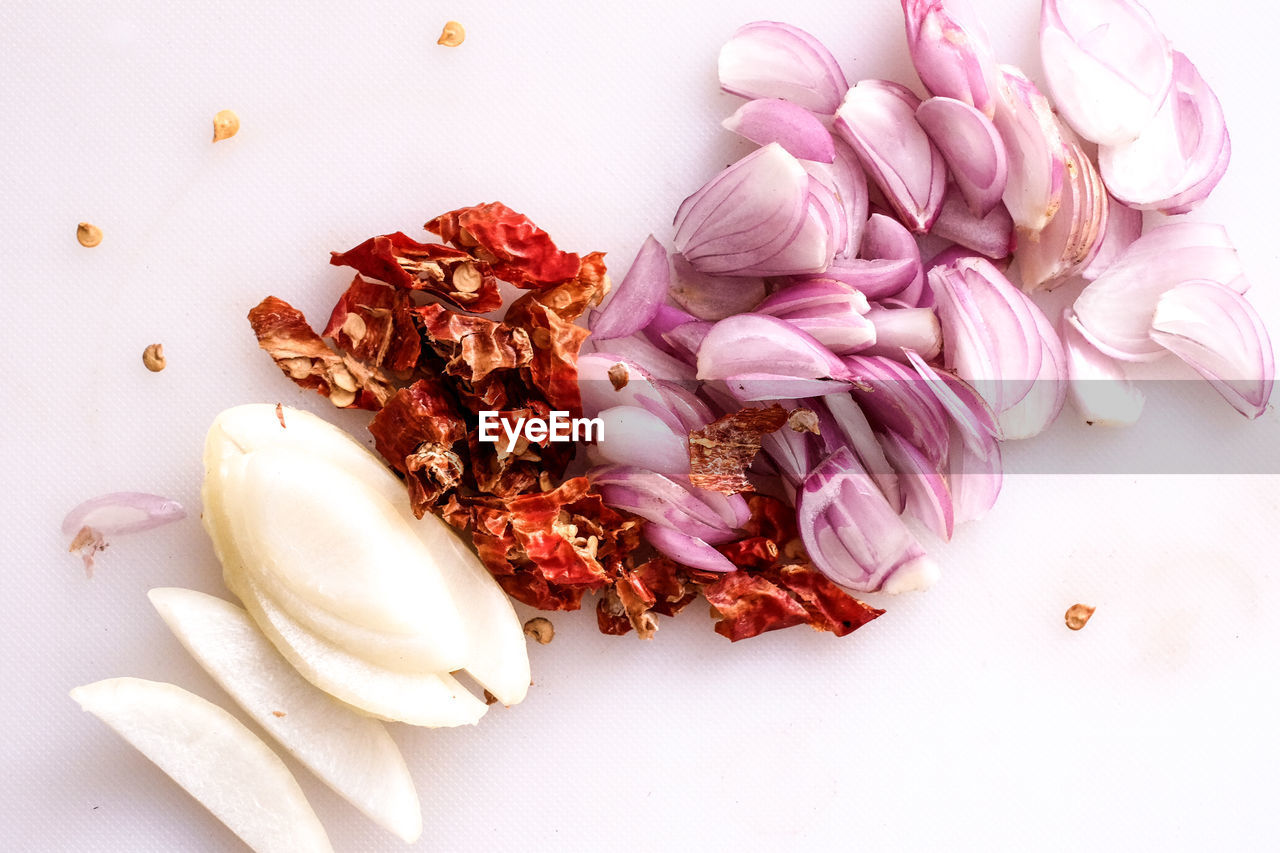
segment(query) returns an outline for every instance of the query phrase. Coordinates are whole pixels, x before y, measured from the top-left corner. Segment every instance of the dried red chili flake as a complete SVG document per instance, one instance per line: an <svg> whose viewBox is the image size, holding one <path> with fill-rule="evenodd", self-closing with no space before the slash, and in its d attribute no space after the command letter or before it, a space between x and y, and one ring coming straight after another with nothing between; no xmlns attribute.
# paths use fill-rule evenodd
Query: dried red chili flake
<svg viewBox="0 0 1280 853"><path fill-rule="evenodd" d="M746 497L750 514L742 529L751 537L762 537L783 545L798 537L795 511L780 500L771 496L755 493Z"/></svg>
<svg viewBox="0 0 1280 853"><path fill-rule="evenodd" d="M572 412L575 416L581 412L581 399L577 381L577 358L582 344L589 332L572 321L582 312L572 313L579 307L576 299L565 302L568 314L563 314L541 301L542 294L528 294L515 302L508 311L505 323L516 326L526 331L533 346L533 356L528 368L530 382L543 396L553 409ZM587 293L589 287L575 283L556 289L552 293Z"/></svg>
<svg viewBox="0 0 1280 853"><path fill-rule="evenodd" d="M853 597L810 566L788 565L765 572L766 576L785 589L799 602L809 615L809 624L817 629L830 631L837 636L844 636L882 615L885 611L873 607Z"/></svg>
<svg viewBox="0 0 1280 853"><path fill-rule="evenodd" d="M460 308L477 313L486 313L501 307L502 299L495 277L486 264L479 263L468 252L439 244L420 244L401 232L371 238L346 252L331 253L330 263L336 266L350 266L361 274L384 282L397 288L431 293Z"/></svg>
<svg viewBox="0 0 1280 853"><path fill-rule="evenodd" d="M316 390L341 408L361 408L375 411L381 408L393 393L389 378L379 368L366 365L357 359L335 353L308 324L303 314L281 299L270 295L250 311L248 317L261 348L267 352L286 375L302 387Z"/></svg>
<svg viewBox="0 0 1280 853"><path fill-rule="evenodd" d="M720 418L701 429L690 433L689 448L691 470L690 479L694 486L729 494L751 490L751 485L744 473L761 448L762 436L775 431L788 422L788 411L775 404L767 408L746 408Z"/></svg>
<svg viewBox="0 0 1280 853"><path fill-rule="evenodd" d="M408 293L379 282L369 280L357 275L335 306L322 336L333 340L337 347L349 355L375 367L382 367L402 377L414 368L421 354L421 339L417 333Z"/></svg>
<svg viewBox="0 0 1280 853"><path fill-rule="evenodd" d="M489 263L495 276L519 287L529 289L571 280L578 276L581 262L578 255L560 251L546 232L536 226L525 216L512 210L499 201L455 210L432 219L424 226L428 232L437 234L446 242L471 252L478 259Z"/></svg>
<svg viewBox="0 0 1280 853"><path fill-rule="evenodd" d="M442 496L459 486L464 470L463 463L454 446L466 437L465 427L439 378L428 377L396 392L374 417L369 426L377 450L396 470L405 475L412 508L418 518L431 511Z"/></svg>
<svg viewBox="0 0 1280 853"><path fill-rule="evenodd" d="M761 575L739 571L724 574L720 579L704 588L703 592L712 608L712 612L718 619L714 626L715 631L733 641L754 637L764 632L804 624L809 621L809 615L805 608L784 590Z"/></svg>
<svg viewBox="0 0 1280 853"><path fill-rule="evenodd" d="M648 560L635 568L633 573L653 594L655 598L651 608L654 612L667 616L675 616L696 598L700 589L700 584L693 580L685 569L664 556L657 556Z"/></svg>
<svg viewBox="0 0 1280 853"><path fill-rule="evenodd" d="M718 550L738 568L749 569L758 569L774 565L780 554L779 546L774 540L760 536L746 538L720 546Z"/></svg>

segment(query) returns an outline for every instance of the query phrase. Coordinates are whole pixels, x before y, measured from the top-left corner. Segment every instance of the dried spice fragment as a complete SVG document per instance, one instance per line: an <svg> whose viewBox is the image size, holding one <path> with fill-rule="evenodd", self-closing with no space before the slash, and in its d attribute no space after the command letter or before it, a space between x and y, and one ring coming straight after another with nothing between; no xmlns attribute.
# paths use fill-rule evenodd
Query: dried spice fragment
<svg viewBox="0 0 1280 853"><path fill-rule="evenodd" d="M440 36L437 41L438 45L450 47L455 47L462 44L465 39L465 30L461 24L456 21L447 21L444 26Z"/></svg>
<svg viewBox="0 0 1280 853"><path fill-rule="evenodd" d="M580 259L576 254L560 251L546 232L536 226L525 216L497 202L455 210L432 219L423 227L459 248L471 250L477 259L491 264L492 272L500 279L522 288L534 288L572 280L579 275Z"/></svg>
<svg viewBox="0 0 1280 853"><path fill-rule="evenodd" d="M741 571L726 574L714 583L704 588L703 592L712 608L712 615L718 619L714 626L715 631L733 641L754 637L764 632L804 624L809 621L808 612L783 589L762 576Z"/></svg>
<svg viewBox="0 0 1280 853"><path fill-rule="evenodd" d="M225 109L215 114L213 121L213 142L221 141L235 136L240 128L240 121L237 114L233 110Z"/></svg>
<svg viewBox="0 0 1280 853"><path fill-rule="evenodd" d="M412 305L408 292L356 275L353 281L337 302L322 335L334 341L337 347L353 357L373 367L382 367L398 375L405 375L416 365L421 353L421 341L411 309Z"/></svg>
<svg viewBox="0 0 1280 853"><path fill-rule="evenodd" d="M102 242L103 236L101 229L97 226L87 222L80 222L77 227L76 237L79 243L86 248L92 248L97 246Z"/></svg>
<svg viewBox="0 0 1280 853"><path fill-rule="evenodd" d="M77 553L81 556L87 578L93 578L94 557L106 548L107 544L102 533L93 527L83 526L76 533L72 539L68 549L69 553Z"/></svg>
<svg viewBox="0 0 1280 853"><path fill-rule="evenodd" d="M335 353L307 323L303 314L283 300L269 296L251 310L248 316L260 346L269 354L285 374L301 387L317 390L339 407L379 410L393 394L389 378L377 367L372 368L355 359Z"/></svg>
<svg viewBox="0 0 1280 853"><path fill-rule="evenodd" d="M694 486L727 494L733 494L750 490L752 486L744 473L760 450L762 436L777 430L788 422L788 412L776 403L767 408L747 408L720 418L701 429L690 433L689 450L691 471L690 480Z"/></svg>
<svg viewBox="0 0 1280 853"><path fill-rule="evenodd" d="M608 370L608 377L615 391L619 391L627 385L629 381L629 372L623 363L618 363L611 366Z"/></svg>
<svg viewBox="0 0 1280 853"><path fill-rule="evenodd" d="M381 281L400 289L430 293L461 309L476 313L486 313L500 308L503 302L497 282L488 265L480 263L468 252L439 244L419 243L400 231L371 238L347 251L331 253L330 264L352 267L361 275Z"/></svg>
<svg viewBox="0 0 1280 853"><path fill-rule="evenodd" d="M545 617L535 617L525 622L523 626L524 634L542 645L548 644L553 640L555 631L553 623Z"/></svg>
<svg viewBox="0 0 1280 853"><path fill-rule="evenodd" d="M1064 617L1066 626L1073 631L1079 631L1088 623L1097 608L1093 606L1078 603L1071 606L1066 612Z"/></svg>
<svg viewBox="0 0 1280 853"><path fill-rule="evenodd" d="M441 380L429 376L395 392L369 424L377 450L396 470L405 476L412 508L418 518L431 511L442 496L456 488L461 481L465 466L454 446L464 440L466 427Z"/></svg>
<svg viewBox="0 0 1280 853"><path fill-rule="evenodd" d="M830 631L837 636L844 636L882 615L885 611L873 607L850 595L810 566L787 565L765 572L766 576L785 589L803 606L809 616L809 624L816 629Z"/></svg>
<svg viewBox="0 0 1280 853"><path fill-rule="evenodd" d="M142 355L142 361L147 370L154 372L159 372L165 369L166 365L166 361L161 344L157 343L146 346Z"/></svg>

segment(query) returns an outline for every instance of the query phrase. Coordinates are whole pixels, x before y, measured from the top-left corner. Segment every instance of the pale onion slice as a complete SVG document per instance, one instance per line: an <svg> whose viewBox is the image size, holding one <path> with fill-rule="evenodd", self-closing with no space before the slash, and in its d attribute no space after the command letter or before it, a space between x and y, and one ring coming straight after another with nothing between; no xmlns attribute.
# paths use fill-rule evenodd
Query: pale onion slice
<svg viewBox="0 0 1280 853"><path fill-rule="evenodd" d="M1087 281L1093 281L1115 263L1127 248L1141 236L1143 225L1142 213L1125 205L1108 195L1106 225L1094 256L1080 272L1080 276Z"/></svg>
<svg viewBox="0 0 1280 853"><path fill-rule="evenodd" d="M900 513L905 505L905 498L898 482L898 477L877 440L866 414L850 393L826 394L812 402L820 424L819 440L828 455L845 446L853 452L863 470L870 475L891 507Z"/></svg>
<svg viewBox="0 0 1280 853"><path fill-rule="evenodd" d="M656 524L649 524L644 527L644 538L657 550L668 557L684 565L704 571L723 573L736 571L737 567L722 554L705 541L673 528Z"/></svg>
<svg viewBox="0 0 1280 853"><path fill-rule="evenodd" d="M891 258L836 258L826 271L817 275L790 277L789 281L796 283L819 282L835 282L858 290L869 300L881 299L891 296L902 299L903 294L915 299L923 288L923 274L915 241L897 222L877 213L866 223L869 227L876 216L882 216L908 237L915 253L915 257ZM873 245L873 240L863 240L868 245Z"/></svg>
<svg viewBox="0 0 1280 853"><path fill-rule="evenodd" d="M876 331L876 342L860 352L864 355L884 356L899 361L905 361L904 350L914 350L927 360L932 360L940 354L942 346L941 329L936 312L932 307L905 307L889 308L878 306L867 312L866 319L872 323Z"/></svg>
<svg viewBox="0 0 1280 853"><path fill-rule="evenodd" d="M898 434L891 431L878 436L886 457L898 473L901 487L905 496L905 513L918 520L937 536L945 541L950 541L954 530L954 509L946 479L938 469L918 448Z"/></svg>
<svg viewBox="0 0 1280 853"><path fill-rule="evenodd" d="M592 447L601 464L630 465L647 468L669 477L688 477L690 464L687 433L675 431L659 416L637 406L617 406L600 412L602 437Z"/></svg>
<svg viewBox="0 0 1280 853"><path fill-rule="evenodd" d="M1148 332L1157 301L1164 292L1182 282L1190 280L1209 280L1224 284L1237 292L1244 292L1248 286L1236 251L1222 226L1205 223L1178 221L1152 229L1130 245L1114 264L1082 291L1073 306L1081 330L1096 347L1113 357L1129 361L1150 361L1166 356L1166 350L1150 339Z"/></svg>
<svg viewBox="0 0 1280 853"><path fill-rule="evenodd" d="M745 374L764 374L801 379L830 379L841 380L847 378L847 370L834 354L811 336L780 319L763 314L754 313L734 316L718 322L705 337L698 354L697 379L724 379Z"/></svg>
<svg viewBox="0 0 1280 853"><path fill-rule="evenodd" d="M873 262L888 261L899 262L906 265L899 271L903 278L910 272L911 277L900 290L890 293L873 292L865 288L861 288L868 297L873 299L891 295L909 305L918 304L924 289L925 274L917 241L901 223L881 213L870 215L864 230L862 252L863 258ZM834 268L828 268L827 275L836 277ZM859 288L857 281L849 280L850 284Z"/></svg>
<svg viewBox="0 0 1280 853"><path fill-rule="evenodd" d="M696 377L695 367L665 352L642 337L634 335L623 338L613 339L602 344L609 354L643 370L652 379L692 383Z"/></svg>
<svg viewBox="0 0 1280 853"><path fill-rule="evenodd" d="M847 448L840 448L821 463L806 479L797 496L797 526L802 540L816 567L833 581L856 591L896 593L930 588L939 577L938 567L926 554L916 538Z"/></svg>
<svg viewBox="0 0 1280 853"><path fill-rule="evenodd" d="M609 505L633 513L657 525L672 528L707 542L722 543L734 538L732 526L718 511L700 499L686 479L673 479L640 467L620 465L608 465L589 470L588 477Z"/></svg>
<svg viewBox="0 0 1280 853"><path fill-rule="evenodd" d="M1082 137L1102 145L1118 145L1137 138L1150 124L1170 88L1173 71L1170 45L1146 9L1130 0L1042 0L1040 43L1045 77L1059 112Z"/></svg>
<svg viewBox="0 0 1280 853"><path fill-rule="evenodd" d="M869 420L882 432L893 432L927 455L934 467L942 466L947 456L949 419L941 404L917 373L906 365L885 357L859 355L850 357L847 362L852 372L859 377L859 385L851 394L866 413Z"/></svg>
<svg viewBox="0 0 1280 853"><path fill-rule="evenodd" d="M220 471L225 459L279 442L304 447L357 476L393 504L424 545L441 558L436 562L454 602L465 602L467 618L462 621L468 636L467 673L507 706L523 700L531 682L526 640L521 623L508 597L475 554L445 522L431 515L415 519L398 478L372 453L343 430L308 412L267 404L247 404L221 412L210 429L205 445L204 522L226 573L228 563L238 566L241 558L229 538L219 492L208 472Z"/></svg>
<svg viewBox="0 0 1280 853"><path fill-rule="evenodd" d="M308 682L276 650L243 609L221 599L194 590L175 588L154 588L147 593L150 600L179 641L252 720L327 785L371 819L410 844L423 832L419 797L402 755L382 723L356 712Z"/></svg>
<svg viewBox="0 0 1280 853"><path fill-rule="evenodd" d="M1003 200L1016 225L1030 235L1039 233L1052 219L1060 206L1066 174L1063 143L1057 120L1048 101L1019 69L1003 65L993 121L1007 147L1008 175Z"/></svg>
<svg viewBox="0 0 1280 853"><path fill-rule="evenodd" d="M855 289L836 281L819 280L799 283L779 290L758 305L756 312L777 317L806 332L837 355L841 355L865 349L876 343L876 327L864 316L870 308L865 296Z"/></svg>
<svg viewBox="0 0 1280 853"><path fill-rule="evenodd" d="M1017 404L999 414L998 423L1003 441L1029 438L1041 433L1057 418L1067 398L1067 363L1062 344L1052 324L1039 308L1026 300L1035 320L1035 325L1042 350L1039 372L1031 389Z"/></svg>
<svg viewBox="0 0 1280 853"><path fill-rule="evenodd" d="M833 256L846 252L846 244L852 230L848 220L849 212L837 193L834 174L831 167L825 164L803 160L802 164L810 176L810 205L820 211L826 227L827 241Z"/></svg>
<svg viewBox="0 0 1280 853"><path fill-rule="evenodd" d="M69 694L86 711L98 717L165 772L257 853L298 853L333 850L325 832L297 782L281 759L257 736L227 711L174 685L135 678L112 678L75 688Z"/></svg>
<svg viewBox="0 0 1280 853"><path fill-rule="evenodd" d="M178 501L153 494L130 492L115 492L89 499L72 509L64 518L60 529L66 535L73 536L84 527L88 527L104 535L122 535L144 531L185 518L187 512Z"/></svg>
<svg viewBox="0 0 1280 853"><path fill-rule="evenodd" d="M1250 419L1260 416L1268 407L1275 374L1274 354L1269 336L1259 315L1240 293L1214 281L1187 281L1168 290L1159 297L1153 317L1150 334L1153 341L1176 355L1195 369L1236 409Z"/></svg>
<svg viewBox="0 0 1280 853"><path fill-rule="evenodd" d="M718 61L719 82L726 92L748 98L781 98L818 113L829 115L834 113L849 85L838 63L825 46L809 33L785 23L758 21L741 26L721 49Z"/></svg>
<svg viewBox="0 0 1280 853"><path fill-rule="evenodd" d="M648 324L664 301L671 285L670 260L665 248L650 234L641 247L626 274L605 305L600 310L592 312L589 326L594 339L600 340L631 335Z"/></svg>
<svg viewBox="0 0 1280 853"><path fill-rule="evenodd" d="M1073 406L1084 422L1091 426L1126 426L1135 423L1140 416L1145 403L1145 396L1125 374L1122 363L1101 352L1090 343L1078 327L1076 318L1070 309L1065 309L1059 328L1067 360L1069 397Z"/></svg>
<svg viewBox="0 0 1280 853"><path fill-rule="evenodd" d="M731 277L712 275L699 272L680 253L671 257L674 275L669 293L672 300L696 319L713 321L748 311L765 296L766 288L762 277L736 276Z"/></svg>
<svg viewBox="0 0 1280 853"><path fill-rule="evenodd" d="M836 114L834 128L850 145L868 174L880 188L900 219L917 232L924 233L932 226L942 202L946 184L946 167L940 153L915 117L920 101L910 90L896 83L878 80L863 80L850 89Z"/></svg>
<svg viewBox="0 0 1280 853"><path fill-rule="evenodd" d="M1105 233L1109 210L1105 187L1096 169L1078 144L1068 140L1064 150L1068 176L1058 213L1034 239L1020 241L1016 254L1019 275L1023 289L1031 293L1039 289L1052 289L1085 266L1097 252Z"/></svg>
<svg viewBox="0 0 1280 853"><path fill-rule="evenodd" d="M721 123L723 127L761 146L776 142L798 159L830 164L835 158L833 139L823 123L809 110L798 104L777 98L761 98L748 101Z"/></svg>
<svg viewBox="0 0 1280 853"><path fill-rule="evenodd" d="M975 217L984 217L1000 204L1008 178L1008 160L1005 145L993 123L985 114L964 101L943 97L934 97L922 102L916 111L916 118L944 159L952 179Z"/></svg>
<svg viewBox="0 0 1280 853"><path fill-rule="evenodd" d="M980 217L973 214L958 192L953 189L948 192L931 231L931 235L962 246L990 259L1006 258L1018 244L1012 217L1002 203L998 202L988 213Z"/></svg>
<svg viewBox="0 0 1280 853"><path fill-rule="evenodd" d="M869 193L866 176L853 151L841 140L832 137L834 145L834 160L830 168L831 182L830 187L843 207L848 231L843 241L835 240L844 247L836 252L836 258L855 258L860 251L863 231L869 215Z"/></svg>
<svg viewBox="0 0 1280 853"><path fill-rule="evenodd" d="M974 106L989 118L994 114L999 74L990 40L972 3L965 0L904 0L902 4L906 19L908 43L912 61L921 79L932 94L957 99Z"/></svg>
<svg viewBox="0 0 1280 853"><path fill-rule="evenodd" d="M452 676L442 673L404 673L377 666L322 638L294 620L273 601L251 577L233 571L227 586L241 601L256 623L281 654L309 681L336 698L374 717L426 727L450 727L476 724L487 709L486 704L471 694Z"/></svg>
<svg viewBox="0 0 1280 853"><path fill-rule="evenodd" d="M1100 168L1109 190L1119 200L1138 209L1185 213L1204 200L1225 173L1230 159L1230 141L1220 103L1192 63L1176 50L1173 55L1173 84L1155 117L1136 139L1121 144L1100 147L1098 154Z"/></svg>

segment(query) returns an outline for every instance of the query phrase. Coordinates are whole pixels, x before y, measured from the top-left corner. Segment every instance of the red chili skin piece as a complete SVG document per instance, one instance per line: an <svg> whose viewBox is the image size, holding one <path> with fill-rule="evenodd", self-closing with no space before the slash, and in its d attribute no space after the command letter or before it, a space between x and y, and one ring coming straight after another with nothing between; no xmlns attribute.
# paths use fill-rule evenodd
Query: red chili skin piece
<svg viewBox="0 0 1280 853"><path fill-rule="evenodd" d="M497 202L455 210L432 219L424 226L426 230L463 249L472 249L477 258L490 263L493 274L501 279L524 289L536 288L571 280L578 275L581 261L578 255L560 251L546 232L536 226L525 216Z"/></svg>
<svg viewBox="0 0 1280 853"><path fill-rule="evenodd" d="M724 574L720 579L704 588L703 593L712 607L713 616L719 617L713 630L733 641L747 639L768 631L804 624L809 621L808 612L784 590L760 575L739 571Z"/></svg>
<svg viewBox="0 0 1280 853"><path fill-rule="evenodd" d="M361 274L401 289L429 292L462 309L476 313L486 313L501 307L502 299L496 279L486 264L478 263L467 252L439 244L420 244L400 231L391 234L374 237L345 252L331 254L330 264L337 266L350 266ZM472 264L481 275L481 284L477 289L469 291L455 288L453 284L454 269L462 264Z"/></svg>
<svg viewBox="0 0 1280 853"><path fill-rule="evenodd" d="M830 631L837 636L842 637L882 615L885 611L871 606L851 596L820 573L807 566L789 565L767 571L764 574L795 597L808 614L810 625L817 629Z"/></svg>
<svg viewBox="0 0 1280 853"><path fill-rule="evenodd" d="M421 354L421 341L410 309L411 305L408 293L388 285L369 280L357 275L335 306L322 335L333 340L338 348L368 364L385 368L402 376L414 368Z"/></svg>
<svg viewBox="0 0 1280 853"><path fill-rule="evenodd" d="M690 480L694 486L727 494L733 494L750 490L751 485L745 473L760 450L762 436L775 431L787 423L788 412L780 406L775 404L767 408L745 408L717 419L700 430L692 431L689 436Z"/></svg>
<svg viewBox="0 0 1280 853"><path fill-rule="evenodd" d="M742 529L750 536L768 538L781 546L798 537L795 510L780 500L767 495L753 494L747 497L750 516Z"/></svg>
<svg viewBox="0 0 1280 853"><path fill-rule="evenodd" d="M761 569L774 565L781 553L776 542L766 537L756 536L746 538L718 547L719 551L736 566L743 569Z"/></svg>

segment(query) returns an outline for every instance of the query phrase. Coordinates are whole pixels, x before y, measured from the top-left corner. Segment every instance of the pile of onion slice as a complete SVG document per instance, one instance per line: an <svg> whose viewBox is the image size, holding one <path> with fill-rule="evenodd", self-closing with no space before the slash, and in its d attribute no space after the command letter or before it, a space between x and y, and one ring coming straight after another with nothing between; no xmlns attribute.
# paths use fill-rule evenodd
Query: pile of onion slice
<svg viewBox="0 0 1280 853"><path fill-rule="evenodd" d="M787 497L795 506L800 536L814 564L833 580L854 590L891 592L927 587L939 573L921 544L929 535L943 540L993 507L1002 484L1001 442L1036 435L1053 423L1068 400L1089 424L1123 425L1137 420L1145 401L1123 365L1175 355L1206 378L1237 410L1255 418L1268 408L1275 366L1268 332L1247 299L1244 269L1224 228L1182 217L1207 197L1228 169L1230 141L1220 103L1192 62L1171 46L1147 11L1131 0L1044 0L1039 38L1050 99L1021 69L999 63L974 4L960 0L902 0L910 55L925 90L878 78L849 81L836 58L815 36L788 24L760 21L739 28L719 53L720 86L745 100L723 126L761 146L710 179L678 207L669 243L650 236L612 299L591 320L595 350L580 361L584 408L609 422L608 438L592 449L592 475L609 502L647 518L650 544L681 562L712 572L732 568L715 546L741 534L742 498L695 487L690 478L690 432L742 408L778 405L817 424L817 434L785 428L765 436L749 476L755 489ZM1031 295L1053 287L1075 293L1056 325ZM1166 222L1144 222L1143 210L1173 215Z"/></svg>

